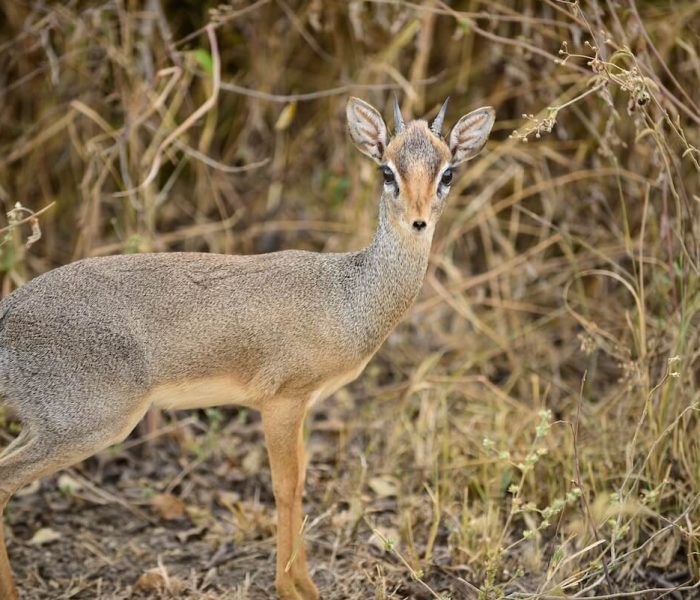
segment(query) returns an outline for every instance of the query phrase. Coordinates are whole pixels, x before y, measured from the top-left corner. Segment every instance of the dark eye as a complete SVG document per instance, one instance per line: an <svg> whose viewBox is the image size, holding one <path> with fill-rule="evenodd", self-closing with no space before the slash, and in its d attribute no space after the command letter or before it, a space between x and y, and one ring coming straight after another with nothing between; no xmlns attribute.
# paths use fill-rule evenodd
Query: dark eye
<svg viewBox="0 0 700 600"><path fill-rule="evenodd" d="M395 177L393 172L390 167L386 166L382 166L381 169L384 179L384 183L387 184L393 184L395 181Z"/></svg>
<svg viewBox="0 0 700 600"><path fill-rule="evenodd" d="M453 176L452 170L453 169L449 168L444 171L444 172L441 178L441 184L445 186L449 186L451 184Z"/></svg>

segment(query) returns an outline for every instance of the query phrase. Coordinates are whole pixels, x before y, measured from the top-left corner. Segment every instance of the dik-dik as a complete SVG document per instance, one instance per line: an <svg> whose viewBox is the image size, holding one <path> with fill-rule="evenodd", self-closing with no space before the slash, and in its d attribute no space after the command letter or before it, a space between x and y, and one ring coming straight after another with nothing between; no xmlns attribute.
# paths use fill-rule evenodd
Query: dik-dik
<svg viewBox="0 0 700 600"><path fill-rule="evenodd" d="M150 407L181 409L235 404L259 410L269 455L277 514L276 590L283 600L316 600L320 594L308 574L306 553L300 542L305 461L302 432L304 416L312 405L356 378L414 301L423 283L435 226L444 209L456 166L474 157L483 147L494 122L493 108L480 108L459 119L446 140L441 133L447 101L431 125L421 119L405 123L394 100L395 133L391 139L380 113L361 99L350 98L346 110L349 134L359 150L378 163L382 186L374 241L363 250L346 253L318 253L292 250L254 256L231 256L202 253L158 253L85 259L41 275L5 298L0 306L0 393L22 422L21 434L0 454L0 516L13 493L33 481L82 460L126 437ZM17 599L0 522L0 600Z"/></svg>

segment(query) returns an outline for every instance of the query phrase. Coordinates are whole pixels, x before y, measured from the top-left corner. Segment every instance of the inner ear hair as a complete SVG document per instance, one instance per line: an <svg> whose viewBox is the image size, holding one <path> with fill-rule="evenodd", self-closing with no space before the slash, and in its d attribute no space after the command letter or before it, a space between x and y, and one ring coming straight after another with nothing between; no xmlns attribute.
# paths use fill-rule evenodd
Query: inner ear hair
<svg viewBox="0 0 700 600"><path fill-rule="evenodd" d="M462 117L454 126L449 136L449 147L452 154L452 165L458 165L476 156L484 146L495 121L495 110L491 107L481 107Z"/></svg>
<svg viewBox="0 0 700 600"><path fill-rule="evenodd" d="M352 97L348 100L346 111L348 130L354 143L359 150L377 162L381 163L388 141L388 135L387 128L379 112L369 104L358 98Z"/></svg>

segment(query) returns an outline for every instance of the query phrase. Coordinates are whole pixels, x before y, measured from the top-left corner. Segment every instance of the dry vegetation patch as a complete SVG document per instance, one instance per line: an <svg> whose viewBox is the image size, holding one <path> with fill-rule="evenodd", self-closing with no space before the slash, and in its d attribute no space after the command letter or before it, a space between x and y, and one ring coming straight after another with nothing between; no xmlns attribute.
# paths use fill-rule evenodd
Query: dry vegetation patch
<svg viewBox="0 0 700 600"><path fill-rule="evenodd" d="M310 464L306 493L312 572L326 598L426 598L695 597L699 583L700 451L698 374L700 350L700 165L700 4L692 0L468 0L457 2L269 0L223 4L159 0L72 2L4 2L0 10L0 198L8 217L1 248L3 295L40 273L84 256L151 251L263 252L280 249L349 250L368 242L374 227L378 189L375 170L349 149L342 114L350 92L390 110L390 90L399 92L404 115L433 115L446 95L452 96L447 121L487 103L497 108L496 130L484 153L457 180L436 238L426 284L415 307L358 381L316 408L307 428ZM9 506L9 553L26 598L270 598L274 565L274 518L269 472L257 415L228 409L167 414L155 432L136 431L124 444L27 490ZM1 413L3 443L18 431L12 415Z"/></svg>

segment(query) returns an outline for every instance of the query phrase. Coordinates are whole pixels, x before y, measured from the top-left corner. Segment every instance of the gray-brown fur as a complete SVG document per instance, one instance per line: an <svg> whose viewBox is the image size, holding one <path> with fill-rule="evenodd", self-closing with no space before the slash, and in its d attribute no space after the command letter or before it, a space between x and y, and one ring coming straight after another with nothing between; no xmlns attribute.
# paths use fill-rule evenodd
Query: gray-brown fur
<svg viewBox="0 0 700 600"><path fill-rule="evenodd" d="M0 393L21 419L24 427L18 439L0 455L0 513L14 491L32 480L84 458L126 437L159 393L165 396L194 381L212 382L212 403L241 403L261 410L272 463L274 494L288 511L292 497L299 508L303 475L303 447L296 452L301 420L308 405L356 376L415 300L425 276L433 232L447 193L435 180L454 155L423 121L409 123L396 139L389 141L383 120L372 107L354 98L348 104L349 128L359 148L378 161L394 159L403 188L397 196L385 188L381 196L377 229L373 242L362 251L339 254L287 251L255 256L233 256L187 253L129 255L81 260L38 277L3 300L0 306ZM318 595L306 572L304 555L289 575L282 567L292 551L291 537L278 534L278 589L283 598L316 600ZM0 526L0 600L15 598ZM428 227L419 232L410 227L417 211L427 211ZM284 531L299 520L299 514L289 512ZM285 558L279 551L282 542L288 550Z"/></svg>
<svg viewBox="0 0 700 600"><path fill-rule="evenodd" d="M444 143L439 143L439 139L429 129L428 124L424 121L413 121L401 135L401 143L394 154L394 162L402 178L407 177L418 163L424 167L428 176L432 181L437 176L440 166L449 161L450 156Z"/></svg>
<svg viewBox="0 0 700 600"><path fill-rule="evenodd" d="M380 227L377 239L365 251L341 254L288 251L257 256L232 256L205 254L148 254L86 259L40 276L4 300L0 308L0 375L5 398L20 414L43 419L41 423L64 435L73 427L94 427L95 403L117 386L144 392L156 385L232 372L245 385L258 382L264 396L305 394L341 365L358 365L376 350L410 304L420 288L428 257L407 253L388 227ZM111 421L129 408L110 402L105 409L115 413L106 420ZM87 406L82 393L92 396Z"/></svg>

